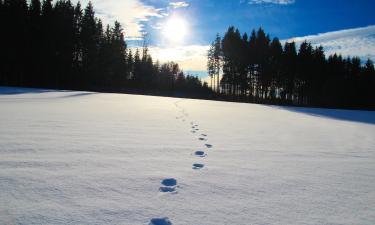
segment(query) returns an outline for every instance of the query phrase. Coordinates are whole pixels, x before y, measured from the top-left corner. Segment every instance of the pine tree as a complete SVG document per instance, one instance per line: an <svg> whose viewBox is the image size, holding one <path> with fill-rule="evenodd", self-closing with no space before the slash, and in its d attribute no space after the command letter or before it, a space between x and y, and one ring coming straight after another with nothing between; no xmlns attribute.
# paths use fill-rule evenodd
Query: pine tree
<svg viewBox="0 0 375 225"><path fill-rule="evenodd" d="M362 96L361 95L362 100L362 104L361 107L366 107L367 104L371 107L375 107L375 69L373 61L369 58L366 62L362 73L361 86L363 90L361 90Z"/></svg>
<svg viewBox="0 0 375 225"><path fill-rule="evenodd" d="M272 77L271 78L270 96L273 101L275 100L277 95L278 95L278 87L282 86L280 85L282 81L281 75L282 57L282 53L283 51L282 46L278 38L274 38L271 43L270 46L269 62L268 67L269 65L269 71Z"/></svg>
<svg viewBox="0 0 375 225"><path fill-rule="evenodd" d="M135 87L139 88L141 84L142 78L141 57L140 59L140 56L139 49L137 48L134 56L133 73L133 79Z"/></svg>
<svg viewBox="0 0 375 225"><path fill-rule="evenodd" d="M125 83L126 73L127 69L126 58L126 51L127 47L124 38L123 30L119 22L116 21L114 25L113 33L114 37L114 43L113 41L115 58L116 63L115 72L116 80L118 81L118 85L124 85Z"/></svg>
<svg viewBox="0 0 375 225"><path fill-rule="evenodd" d="M127 59L127 65L128 79L133 79L134 69L134 61L132 51L133 50L129 49Z"/></svg>
<svg viewBox="0 0 375 225"><path fill-rule="evenodd" d="M74 19L73 23L74 29L74 54L73 59L74 67L78 69L80 66L81 68L82 54L82 48L81 35L82 21L83 13L82 11L80 2L78 2L74 9Z"/></svg>
<svg viewBox="0 0 375 225"><path fill-rule="evenodd" d="M239 81L240 95L242 95L242 97L245 97L248 89L249 87L248 79L249 67L247 58L248 52L248 36L246 32L242 35L242 39L239 42L239 60L238 65Z"/></svg>
<svg viewBox="0 0 375 225"><path fill-rule="evenodd" d="M52 0L44 0L42 4L41 20L42 20L41 24L42 30L41 34L42 38L41 54L42 56L40 60L44 62L41 70L41 79L40 86L45 87L51 87L55 80L50 78L54 77L54 71L53 71L55 64L54 56L55 52L54 33L53 34L54 27L53 22L54 18L53 17L53 13Z"/></svg>
<svg viewBox="0 0 375 225"><path fill-rule="evenodd" d="M311 79L311 82L309 90L309 100L308 104L314 105L319 105L319 99L324 97L325 96L321 96L321 88L325 82L326 61L326 57L322 46L318 46L320 47L316 47L313 53L313 58L312 73L313 75Z"/></svg>
<svg viewBox="0 0 375 225"><path fill-rule="evenodd" d="M216 76L216 92L219 93L220 93L220 75L222 60L222 53L221 42L221 38L218 33L214 42L213 55L213 64L214 72L213 76Z"/></svg>
<svg viewBox="0 0 375 225"><path fill-rule="evenodd" d="M27 59L27 39L28 26L27 22L28 16L28 9L27 5L26 0L14 0L10 1L8 0L4 2L4 6L7 12L5 14L6 19L4 29L5 40L6 45L13 47L11 49L7 47L8 51L5 53L5 57L8 58L5 63L6 70L8 69L6 77L9 85L21 85L27 80L26 75L26 68L18 65L26 65Z"/></svg>
<svg viewBox="0 0 375 225"><path fill-rule="evenodd" d="M267 64L269 52L268 52L270 40L269 35L266 35L263 29L259 28L257 32L256 48L257 58L256 56L258 68L257 73L258 71L257 86L256 90L257 92L257 97L263 98L266 97L267 87L269 86L271 81L269 72L267 70Z"/></svg>
<svg viewBox="0 0 375 225"><path fill-rule="evenodd" d="M290 43L286 42L284 46L283 57L283 68L282 73L284 80L283 90L282 94L284 99L288 101L292 101L295 93L295 81L297 61L297 55L296 46L294 42Z"/></svg>
<svg viewBox="0 0 375 225"><path fill-rule="evenodd" d="M212 43L209 48L207 56L207 67L208 75L210 79L210 86L213 90L214 89L213 84L213 78L215 74L215 68L214 49L215 51L214 43Z"/></svg>
<svg viewBox="0 0 375 225"><path fill-rule="evenodd" d="M41 10L41 2L38 0L32 0L28 11L29 23L29 29L28 50L28 56L27 54L28 61L28 65L29 75L27 81L28 85L36 87L42 78L41 79L42 68L39 62L42 60L42 55L40 50L43 45L42 29Z"/></svg>
<svg viewBox="0 0 375 225"><path fill-rule="evenodd" d="M247 64L249 72L248 76L249 90L249 99L252 100L255 94L255 87L256 79L255 81L256 75L256 44L257 38L256 31L253 29L251 33L251 35L248 42L247 53Z"/></svg>
<svg viewBox="0 0 375 225"><path fill-rule="evenodd" d="M84 86L88 87L92 86L95 82L92 78L96 72L96 68L95 66L97 62L98 46L98 39L97 26L94 9L90 1L85 10L82 19L81 37L82 51L82 68L84 75Z"/></svg>
<svg viewBox="0 0 375 225"><path fill-rule="evenodd" d="M73 60L75 48L75 28L74 7L70 1L57 1L53 9L54 26L53 27L53 39L55 50L55 55L54 57L56 62L54 67L55 73L55 79L53 87L60 88L69 84L71 79L67 74L71 74L73 70Z"/></svg>
<svg viewBox="0 0 375 225"><path fill-rule="evenodd" d="M303 104L306 103L306 96L308 91L311 86L312 79L313 73L313 49L311 44L306 41L304 41L300 46L300 47L297 58L297 70L295 80L295 86L297 94L297 100L299 104Z"/></svg>

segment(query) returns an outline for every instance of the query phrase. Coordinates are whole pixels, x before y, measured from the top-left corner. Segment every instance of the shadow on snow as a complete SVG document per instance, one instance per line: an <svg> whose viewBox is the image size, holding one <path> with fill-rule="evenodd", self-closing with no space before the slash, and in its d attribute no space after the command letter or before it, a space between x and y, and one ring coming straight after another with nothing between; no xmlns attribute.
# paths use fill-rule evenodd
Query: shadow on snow
<svg viewBox="0 0 375 225"><path fill-rule="evenodd" d="M45 89L31 88L11 87L1 87L0 85L0 95L9 95L28 94L38 94L54 92L55 93L63 93L66 95L59 96L55 98L69 98L85 96L89 95L98 94L94 92L70 91L68 90L61 90Z"/></svg>
<svg viewBox="0 0 375 225"><path fill-rule="evenodd" d="M313 108L298 107L276 106L270 106L270 107L293 112L306 114L312 116L328 118L339 120L357 122L371 124L375 124L375 111L352 110L336 109Z"/></svg>

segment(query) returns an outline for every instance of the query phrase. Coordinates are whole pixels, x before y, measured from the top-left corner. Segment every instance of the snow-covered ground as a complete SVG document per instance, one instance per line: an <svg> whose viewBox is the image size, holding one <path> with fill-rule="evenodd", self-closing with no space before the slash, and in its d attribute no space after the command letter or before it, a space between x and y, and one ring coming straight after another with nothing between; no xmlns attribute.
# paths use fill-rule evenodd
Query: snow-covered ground
<svg viewBox="0 0 375 225"><path fill-rule="evenodd" d="M7 88L0 88L0 178L0 224L95 224L216 225L331 224L373 225L375 221L375 112L294 108L208 101L131 95Z"/></svg>

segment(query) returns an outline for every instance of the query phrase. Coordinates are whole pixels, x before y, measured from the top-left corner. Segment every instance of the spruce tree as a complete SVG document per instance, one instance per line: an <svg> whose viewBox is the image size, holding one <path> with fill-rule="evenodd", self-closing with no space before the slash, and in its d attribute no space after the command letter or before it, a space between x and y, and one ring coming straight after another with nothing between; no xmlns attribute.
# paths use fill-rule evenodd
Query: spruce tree
<svg viewBox="0 0 375 225"><path fill-rule="evenodd" d="M273 101L276 99L276 95L278 94L278 86L279 88L282 81L281 75L282 57L282 53L283 51L282 46L278 38L274 38L271 43L270 45L269 56L269 61L268 63L269 69L268 69L271 75L270 92L270 96Z"/></svg>
<svg viewBox="0 0 375 225"><path fill-rule="evenodd" d="M96 67L98 50L97 26L94 9L90 1L85 10L82 19L81 36L80 34L81 39L82 49L82 69L84 76L84 86L88 87L93 86L95 82L94 76L96 71L95 72Z"/></svg>

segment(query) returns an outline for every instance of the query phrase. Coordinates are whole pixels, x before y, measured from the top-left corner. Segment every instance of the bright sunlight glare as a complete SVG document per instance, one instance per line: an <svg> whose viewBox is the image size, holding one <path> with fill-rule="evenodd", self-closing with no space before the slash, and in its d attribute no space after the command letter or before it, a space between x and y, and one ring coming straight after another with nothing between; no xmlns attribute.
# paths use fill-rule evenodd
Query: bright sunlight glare
<svg viewBox="0 0 375 225"><path fill-rule="evenodd" d="M179 17L172 17L165 23L163 31L163 35L171 41L176 42L182 42L187 34L188 32L188 28L187 24L185 20Z"/></svg>

